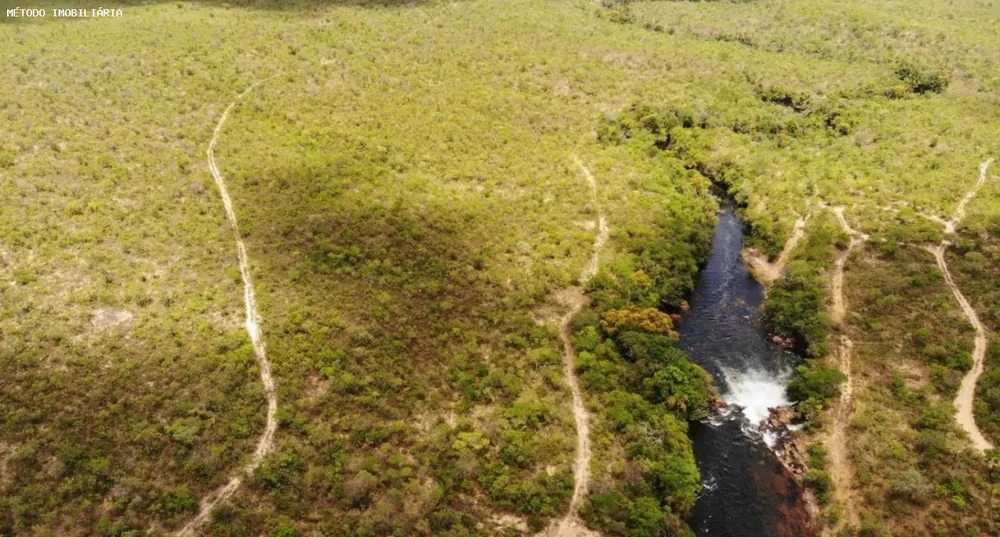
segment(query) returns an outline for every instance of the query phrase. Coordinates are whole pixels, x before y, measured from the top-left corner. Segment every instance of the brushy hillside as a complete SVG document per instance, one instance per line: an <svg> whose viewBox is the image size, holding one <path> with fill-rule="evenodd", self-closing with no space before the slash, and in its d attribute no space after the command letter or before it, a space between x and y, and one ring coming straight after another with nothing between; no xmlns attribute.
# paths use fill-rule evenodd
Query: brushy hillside
<svg viewBox="0 0 1000 537"><path fill-rule="evenodd" d="M273 76L236 107L221 133L215 160L228 181L251 260L268 348L279 388L278 446L230 505L219 508L203 531L212 535L306 531L356 535L496 533L499 524L539 528L564 513L573 484L574 427L562 378L561 349L547 318L561 313L553 294L571 285L589 256L595 215L587 182L573 162L574 153L591 168L616 239L605 259L626 274L647 270L645 304L679 300L692 281L716 207L698 174L625 148L605 150L594 143L593 131L603 113L621 109L639 88L666 97L668 71L644 69L657 53L655 39L636 45L647 58L620 47L642 33L604 24L587 4L469 3L305 5L279 9L183 3L126 6L125 20L20 21L2 27L13 94L4 104L3 194L10 217L4 220L3 318L5 491L0 526L8 535L166 533L194 515L198 501L236 471L263 427L263 399L249 342L242 330L239 274L227 223L203 155L220 112L250 83ZM685 466L690 478L656 489L652 525L683 525L665 502L675 491L693 499L699 483L681 416L671 445L642 456ZM656 259L642 259L640 249L655 243L661 252ZM674 242L663 229L700 239Z"/></svg>
<svg viewBox="0 0 1000 537"><path fill-rule="evenodd" d="M863 535L908 535L934 527L939 535L991 534L999 524L989 510L997 473L965 445L948 408L970 339L929 255L903 243L936 242L942 229L916 212L948 216L973 181L981 161L998 152L997 11L979 0L898 2L613 2L500 0L343 2L128 2L122 19L5 20L0 26L0 86L0 281L0 535L167 535L195 515L200 500L239 470L264 427L264 394L242 318L243 304L234 243L204 155L218 119L240 90L267 78L232 111L214 150L247 243L280 404L276 450L201 531L206 535L509 535L538 531L564 514L572 492L575 433L554 322L563 312L558 293L574 285L592 250L596 210L574 155L592 171L612 235L598 275L586 287L594 302L573 322L581 379L592 415L593 483L582 518L605 535L680 535L700 482L687 434L687 420L704 418L714 393L707 378L672 346L670 322L646 310L678 311L706 254L716 207L709 181L725 184L742 204L757 247L775 255L799 216L813 215L791 271L770 296L774 327L805 342L818 365L826 354L826 275L835 250L846 243L824 206L845 205L851 222L874 240L853 259L848 283L863 383L851 433ZM983 282L996 277L997 187L994 182L971 203L954 272L994 331L996 302ZM1000 427L995 345L976 415L994 440ZM816 395L810 417L822 429L829 397Z"/></svg>

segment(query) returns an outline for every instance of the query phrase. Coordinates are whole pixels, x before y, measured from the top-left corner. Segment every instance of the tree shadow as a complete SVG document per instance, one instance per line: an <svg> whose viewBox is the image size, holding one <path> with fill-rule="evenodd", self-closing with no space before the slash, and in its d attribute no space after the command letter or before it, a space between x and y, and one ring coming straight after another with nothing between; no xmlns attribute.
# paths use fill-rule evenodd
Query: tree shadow
<svg viewBox="0 0 1000 537"><path fill-rule="evenodd" d="M547 329L534 323L525 305L491 273L490 238L498 233L487 206L407 190L366 151L359 150L351 160L307 166L248 168L228 174L256 274L267 343L282 392L283 411L291 422L327 427L339 438L336 448L348 458L364 453L399 452L414 456L416 472L431 475L446 488L453 486L456 462L449 459L458 429L431 433L449 411L461 413L464 405L494 405L502 410L520 396L522 384L537 383L542 373L557 377L561 363L555 351L551 363L540 363L533 353L555 340ZM308 496L317 505L335 505L364 517L375 516L364 497L383 494L394 485L373 486L365 495L309 491L292 487L275 495L278 503ZM430 503L378 529L379 534L389 534L393 523L408 527L442 506ZM533 479L534 469L504 469L517 482ZM467 455L467 465L486 464L489 454ZM370 471L377 475L392 469L374 461ZM423 501L398 488L396 492L415 505ZM351 478L344 487L359 488L358 478ZM284 162L310 162L305 154ZM310 458L304 464L319 465L324 461ZM465 491L448 491L465 498Z"/></svg>
<svg viewBox="0 0 1000 537"><path fill-rule="evenodd" d="M400 195L392 204L383 199L359 200L357 195L332 193L330 187L315 187L330 180L313 170L270 170L254 175L268 178L268 183L279 186L277 190L264 188L267 198L244 203L249 239L263 278L287 289L316 320L329 317L333 306L348 315L354 326L343 335L385 355L404 356L417 367L446 360L450 340L462 341L466 333L473 334L487 329L489 315L504 311L504 289L484 272L482 246L490 234L488 218L476 210L444 201L440 204L415 203ZM293 322L285 312L272 311L272 321ZM322 204L313 203L310 196L326 201ZM303 309L298 309L300 320L306 317Z"/></svg>

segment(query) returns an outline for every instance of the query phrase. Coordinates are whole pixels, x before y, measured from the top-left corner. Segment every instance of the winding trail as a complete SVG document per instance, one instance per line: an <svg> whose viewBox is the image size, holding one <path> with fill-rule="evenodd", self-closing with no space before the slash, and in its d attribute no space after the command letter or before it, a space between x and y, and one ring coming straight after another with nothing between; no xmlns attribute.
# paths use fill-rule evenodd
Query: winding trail
<svg viewBox="0 0 1000 537"><path fill-rule="evenodd" d="M934 257L942 273L946 283L975 330L973 357L973 366L963 378L954 402L956 409L956 419L959 424L969 435L974 446L981 451L994 448L992 444L984 437L975 422L973 406L976 384L983 371L987 341L986 331L975 310L956 284L948 267L945 252L950 243L946 238L940 244L926 248ZM945 234L954 234L957 226L965 216L965 207L974 197L987 180L987 173L993 159L988 159L981 164L978 181L959 203L951 219L945 222Z"/></svg>
<svg viewBox="0 0 1000 537"><path fill-rule="evenodd" d="M994 159L990 158L980 164L980 173L977 182L974 186L963 198L959 203L951 220L945 223L945 234L954 234L957 224L961 222L965 216L965 207L975 196L987 180L987 174L989 167L992 163Z"/></svg>
<svg viewBox="0 0 1000 537"><path fill-rule="evenodd" d="M790 235L777 259L773 263L768 261L767 257L752 248L745 249L742 253L744 260L757 280L767 288L781 277L799 240L804 236L805 228L808 218L799 217L795 222L792 234Z"/></svg>
<svg viewBox="0 0 1000 537"><path fill-rule="evenodd" d="M271 365L266 355L265 346L260 333L260 316L257 310L255 293L251 277L248 254L240 232L230 196L224 180L217 167L214 156L214 149L223 126L231 111L246 95L274 76L252 84L237 96L224 111L216 126L207 150L208 166L220 193L236 242L239 264L244 290L245 314L245 327L252 344L259 368L261 381L264 387L267 403L267 411L265 428L249 461L226 484L202 499L198 514L175 534L179 537L190 537L196 535L197 530L207 521L215 507L232 496L242 483L244 476L250 476L259 467L265 456L273 450L276 427L277 398L275 385L271 370Z"/></svg>
<svg viewBox="0 0 1000 537"><path fill-rule="evenodd" d="M597 191L597 183L591 172L575 154L572 158L586 179L591 189L592 200L597 210L598 220L598 233L593 244L591 256L580 274L579 285L571 287L564 293L563 300L569 309L561 318L559 328L559 337L563 345L564 373L572 393L572 407L577 433L577 447L573 469L574 475L574 490L566 515L542 534L551 537L576 537L595 536L599 534L586 528L579 516L578 512L589 488L591 452L589 437L589 417L575 371L575 362L576 354L572 339L571 320L589 301L584 292L584 285L598 272L600 252L609 237L610 229L602 212Z"/></svg>
<svg viewBox="0 0 1000 537"><path fill-rule="evenodd" d="M835 262L831 286L833 298L832 319L835 324L843 326L846 310L845 300L843 294L844 267L847 259L855 247L868 240L869 236L851 228L844 216L843 206L834 208L835 215L843 230L849 234L851 239L847 249L839 255Z"/></svg>
<svg viewBox="0 0 1000 537"><path fill-rule="evenodd" d="M955 282L948 268L945 256L945 251L949 243L945 241L936 246L927 247L928 251L934 256L938 266L942 272L946 283L975 329L975 336L973 356L973 366L967 374L962 379L959 391L954 401L956 408L956 420L969 435L975 447L982 451L992 449L992 445L982 434L975 422L973 411L973 402L975 389L977 381L984 369L984 359L987 343L985 330L974 309L962 293Z"/></svg>
<svg viewBox="0 0 1000 537"><path fill-rule="evenodd" d="M851 480L853 475L847 444L848 427L851 416L854 384L852 372L853 341L845 334L841 334L835 353L839 369L845 374L846 380L841 388L828 443L831 465L831 477L834 482L834 493L844 511L840 524L847 523L857 528L860 522L858 512L854 507L855 500L852 494ZM869 239L868 235L853 229L846 220L843 207L835 207L834 212L843 230L849 234L851 238L846 250L839 254L835 260L831 283L831 292L833 299L831 310L831 319L838 327L844 328L847 307L844 295L844 271L846 262L855 248Z"/></svg>

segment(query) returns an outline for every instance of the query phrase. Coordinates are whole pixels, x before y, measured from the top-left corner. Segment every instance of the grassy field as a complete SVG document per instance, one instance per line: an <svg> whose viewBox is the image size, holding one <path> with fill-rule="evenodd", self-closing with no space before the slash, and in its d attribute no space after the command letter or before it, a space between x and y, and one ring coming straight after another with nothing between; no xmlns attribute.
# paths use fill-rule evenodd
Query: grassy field
<svg viewBox="0 0 1000 537"><path fill-rule="evenodd" d="M239 471L264 427L265 397L244 322L235 247L204 153L223 110L250 84L267 78L233 110L214 149L248 248L279 399L278 448L201 531L206 535L512 535L537 531L565 514L573 486L575 434L554 320L563 313L557 295L575 284L595 238L595 205L574 155L592 171L612 234L598 276L587 285L594 302L574 321L578 366L593 420L594 478L583 519L606 535L681 535L700 482L686 434L688 420L703 418L713 390L670 342L671 332L609 322L651 308L677 312L707 252L716 207L710 181L726 185L743 206L755 246L775 255L799 216L813 215L798 260L776 294L792 305L776 328L805 340L818 361L826 355L826 275L834 252L845 243L824 206L846 205L848 219L873 239L849 264L850 324L864 381L851 432L856 489L867 501L863 535L977 535L997 531L990 501L998 478L981 457L965 449L947 409L972 341L928 254L900 243L938 242L942 228L915 213L948 216L976 178L980 161L998 152L1000 13L989 2L716 2L346 1L326 2L128 2L118 19L0 19L0 86L0 365L0 535L167 535L195 515L200 500ZM949 262L991 330L999 326L995 288L1000 186L994 180L974 200ZM976 413L985 432L1000 441L995 345ZM916 489L902 500L893 487L901 479Z"/></svg>

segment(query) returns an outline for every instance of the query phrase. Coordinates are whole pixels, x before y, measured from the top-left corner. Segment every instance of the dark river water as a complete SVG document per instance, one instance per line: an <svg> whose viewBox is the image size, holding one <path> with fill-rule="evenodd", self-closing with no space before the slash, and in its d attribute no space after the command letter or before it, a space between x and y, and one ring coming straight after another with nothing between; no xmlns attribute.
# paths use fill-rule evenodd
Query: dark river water
<svg viewBox="0 0 1000 537"><path fill-rule="evenodd" d="M691 308L679 328L680 346L687 351L691 359L712 374L724 399L730 406L718 417L708 422L692 424L691 431L704 489L695 506L690 523L698 535L725 537L807 537L811 535L801 489L772 454L766 444L773 439L761 436L757 425L768 416L768 408L786 404L785 388L800 357L775 345L761 325L761 306L764 296L764 289L749 273L741 259L745 225L727 200L722 200L711 258L701 273L691 301Z"/></svg>

